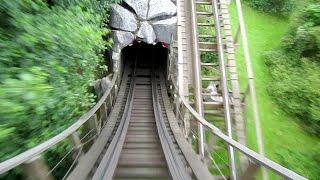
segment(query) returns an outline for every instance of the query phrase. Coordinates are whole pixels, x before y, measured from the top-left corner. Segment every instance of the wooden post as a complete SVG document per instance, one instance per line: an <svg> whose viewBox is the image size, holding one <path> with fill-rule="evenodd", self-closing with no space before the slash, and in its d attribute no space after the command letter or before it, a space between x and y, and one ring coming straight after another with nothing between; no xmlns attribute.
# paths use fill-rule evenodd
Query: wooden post
<svg viewBox="0 0 320 180"><path fill-rule="evenodd" d="M101 129L98 122L97 116L95 113L94 116L91 117L88 122L89 130L89 131L93 129L95 129L96 134L100 134Z"/></svg>
<svg viewBox="0 0 320 180"><path fill-rule="evenodd" d="M78 133L76 132L75 132L71 134L71 137L70 137L73 144L76 148L82 147L81 146L81 141Z"/></svg>
<svg viewBox="0 0 320 180"><path fill-rule="evenodd" d="M250 180L255 180L256 178L255 176L260 167L260 166L254 163L250 162L249 165L242 176L241 179Z"/></svg>
<svg viewBox="0 0 320 180"><path fill-rule="evenodd" d="M115 103L116 97L116 91L114 87L113 89L113 105Z"/></svg>
<svg viewBox="0 0 320 180"><path fill-rule="evenodd" d="M110 113L112 108L109 109L107 105L107 102L104 102L105 106L105 113L107 118L109 114Z"/></svg>
<svg viewBox="0 0 320 180"><path fill-rule="evenodd" d="M81 140L78 133L76 132L74 132L70 137L70 139L74 146L76 150L81 150L82 145ZM73 155L73 159L75 159L77 152L74 154ZM83 152L82 151L80 157L84 156L83 155Z"/></svg>
<svg viewBox="0 0 320 180"><path fill-rule="evenodd" d="M82 150L83 153L89 152L88 151L91 147L94 142L97 138L101 131L101 130L100 126L98 122L97 115L95 114L86 122L85 127L85 131L81 133L86 136L85 141L90 140L88 139L95 138L92 141L87 143L83 145Z"/></svg>
<svg viewBox="0 0 320 180"><path fill-rule="evenodd" d="M46 163L42 157L40 156L38 156L26 162L22 165L23 167L23 173L27 178L29 180L52 180L54 179L51 173L48 172L50 172L48 167Z"/></svg>
<svg viewBox="0 0 320 180"><path fill-rule="evenodd" d="M185 131L184 129L185 133L185 137L188 138L190 133L190 115L187 109L186 108L184 115L185 113L184 117Z"/></svg>
<svg viewBox="0 0 320 180"><path fill-rule="evenodd" d="M178 98L177 94L174 94L175 107L176 111L176 118L179 124L180 120L179 115L179 109L178 105L179 107L178 102Z"/></svg>
<svg viewBox="0 0 320 180"><path fill-rule="evenodd" d="M114 90L115 88L115 97L117 97L118 91L118 85L116 83Z"/></svg>
<svg viewBox="0 0 320 180"><path fill-rule="evenodd" d="M112 107L112 101L111 103L112 99L111 95L112 97L111 93L108 98L106 100L106 107L108 111L110 109L111 111Z"/></svg>
<svg viewBox="0 0 320 180"><path fill-rule="evenodd" d="M99 127L101 130L101 126L106 122L107 116L107 109L105 101L101 106L100 109L100 114L101 118L100 116L100 122L97 123L99 123Z"/></svg>
<svg viewBox="0 0 320 180"><path fill-rule="evenodd" d="M112 108L113 104L113 98L112 91L111 89L110 96L110 108Z"/></svg>
<svg viewBox="0 0 320 180"><path fill-rule="evenodd" d="M237 28L236 34L234 40L235 38L234 43L236 46L236 48L239 40L239 38L241 34L240 29L240 24Z"/></svg>

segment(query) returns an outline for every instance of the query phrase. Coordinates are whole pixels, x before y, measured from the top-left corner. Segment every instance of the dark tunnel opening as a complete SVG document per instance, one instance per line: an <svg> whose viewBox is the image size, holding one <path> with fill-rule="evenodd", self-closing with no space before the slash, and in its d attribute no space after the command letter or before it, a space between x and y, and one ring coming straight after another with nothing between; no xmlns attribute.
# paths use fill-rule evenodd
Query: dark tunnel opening
<svg viewBox="0 0 320 180"><path fill-rule="evenodd" d="M137 60L138 65L141 67L141 66L145 66L145 68L152 68L152 63L154 63L154 67L161 71L165 74L167 73L168 53L168 48L162 45L162 43L158 43L155 45L149 44L142 42L138 42L136 41L130 46L125 47L122 51L122 66L128 65L129 64L133 64Z"/></svg>

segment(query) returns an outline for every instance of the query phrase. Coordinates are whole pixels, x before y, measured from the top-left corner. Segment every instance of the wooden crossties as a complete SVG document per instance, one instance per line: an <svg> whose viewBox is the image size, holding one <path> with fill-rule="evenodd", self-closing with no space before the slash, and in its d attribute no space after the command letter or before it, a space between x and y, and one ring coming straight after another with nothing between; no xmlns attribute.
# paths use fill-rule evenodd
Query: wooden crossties
<svg viewBox="0 0 320 180"><path fill-rule="evenodd" d="M231 110L230 114L233 120L232 127L231 128L235 130L237 139L241 144L246 144L245 130L245 126L242 112L240 96L240 91L236 67L234 43L232 35L229 13L227 5L220 1L218 1L218 14L216 15L219 19L219 27L217 27L214 16L215 17L211 0L195 0L190 2L180 1L181 4L190 4L194 2L195 10L194 16L196 20L195 24L196 30L195 32L189 30L189 33L196 33L196 39L193 38L189 45L190 52L194 51L195 47L194 43L197 43L200 65L200 82L198 82L202 92L200 99L203 108L204 118L208 115L218 117L214 119L221 119L224 115L224 108L223 101L215 101L222 98L221 69L219 62L215 59L218 53L218 47L216 39L216 28L220 29L222 35L223 51L226 63L225 69L227 73L226 80L228 81L229 99L231 104L230 106ZM192 28L192 17L188 19L184 18L182 22L186 23L182 26L183 32L187 29L193 29L191 28L186 28L185 24ZM240 156L240 166L246 168L247 160L244 156ZM208 86L215 86L216 92L213 93L206 90ZM180 13L185 14L186 8L182 8ZM184 48L183 57L186 58L186 52ZM197 80L192 83L196 88ZM197 98L197 93L193 93L196 100ZM193 54L193 62L197 60ZM217 124L221 124L221 122L213 122ZM219 98L212 98L213 95ZM196 108L196 103L190 102L195 105ZM225 127L221 127L220 128L225 129Z"/></svg>

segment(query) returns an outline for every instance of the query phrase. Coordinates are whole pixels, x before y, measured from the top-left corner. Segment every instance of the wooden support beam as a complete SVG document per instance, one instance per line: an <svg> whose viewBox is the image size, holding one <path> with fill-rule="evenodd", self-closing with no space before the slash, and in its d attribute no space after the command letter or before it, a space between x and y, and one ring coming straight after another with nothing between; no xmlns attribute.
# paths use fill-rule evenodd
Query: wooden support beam
<svg viewBox="0 0 320 180"><path fill-rule="evenodd" d="M82 145L81 140L79 136L78 132L75 132L71 134L70 139L75 148L76 152L75 150L72 156L74 160L75 158L76 160L76 157L78 153L79 150L83 151L81 149ZM84 155L83 152L79 152L81 153L80 158Z"/></svg>
<svg viewBox="0 0 320 180"><path fill-rule="evenodd" d="M23 169L23 173L27 178L25 179L32 180L54 180L54 179L51 173L48 172L50 172L48 167L45 161L41 156L38 156L26 162L22 165Z"/></svg>
<svg viewBox="0 0 320 180"><path fill-rule="evenodd" d="M99 125L98 120L96 114L90 118L88 122L88 127L89 131L93 129L95 129L96 134L100 134L101 128Z"/></svg>
<svg viewBox="0 0 320 180"><path fill-rule="evenodd" d="M100 118L98 122L99 124L100 129L102 125L105 124L105 123L107 119L107 107L105 101L101 106L99 110L100 112Z"/></svg>

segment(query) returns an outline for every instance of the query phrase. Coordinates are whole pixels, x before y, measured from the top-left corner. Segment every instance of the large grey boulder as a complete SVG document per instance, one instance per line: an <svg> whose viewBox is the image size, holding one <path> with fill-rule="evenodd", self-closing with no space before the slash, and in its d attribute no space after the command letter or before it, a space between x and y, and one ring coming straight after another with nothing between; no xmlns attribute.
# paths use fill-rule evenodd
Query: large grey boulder
<svg viewBox="0 0 320 180"><path fill-rule="evenodd" d="M98 99L100 99L102 95L101 84L101 79L99 79L95 81L93 85L93 86L95 93L96 94Z"/></svg>
<svg viewBox="0 0 320 180"><path fill-rule="evenodd" d="M128 10L121 6L117 4L111 6L110 16L111 17L110 21L110 25L112 28L119 29L126 31L135 32L137 29L137 21L134 14L132 13Z"/></svg>
<svg viewBox="0 0 320 180"><path fill-rule="evenodd" d="M93 86L98 99L100 99L106 91L110 88L111 88L112 83L111 79L111 75L109 75L101 79L96 80Z"/></svg>
<svg viewBox="0 0 320 180"><path fill-rule="evenodd" d="M169 0L150 0L149 5L148 19L150 19L162 16L171 16L176 14L177 12L177 8L173 2Z"/></svg>
<svg viewBox="0 0 320 180"><path fill-rule="evenodd" d="M126 47L127 46L133 42L135 38L134 39L134 35L131 32L121 31L116 30L112 32L112 38L114 42L113 49L113 51L118 52L120 52L122 48Z"/></svg>
<svg viewBox="0 0 320 180"><path fill-rule="evenodd" d="M111 88L112 83L111 76L107 76L101 79L101 88L104 95L104 91L105 92L110 88Z"/></svg>
<svg viewBox="0 0 320 180"><path fill-rule="evenodd" d="M154 43L156 39L156 35L154 31L152 26L146 21L142 22L141 21L141 25L139 31L137 33L137 37L141 38L143 41L149 44L153 44Z"/></svg>
<svg viewBox="0 0 320 180"><path fill-rule="evenodd" d="M133 9L137 15L139 19L146 20L147 18L148 8L148 4L149 0L124 0L125 3L129 5L129 6L133 8Z"/></svg>
<svg viewBox="0 0 320 180"><path fill-rule="evenodd" d="M172 35L176 33L177 17L173 17L171 18L154 22L152 25L154 30L157 37L157 41L159 42L163 42L169 44L171 44L171 41Z"/></svg>

